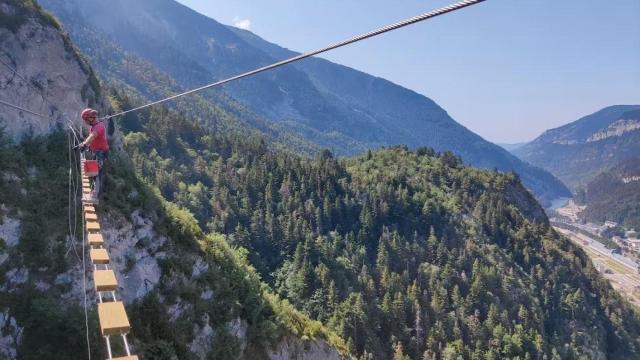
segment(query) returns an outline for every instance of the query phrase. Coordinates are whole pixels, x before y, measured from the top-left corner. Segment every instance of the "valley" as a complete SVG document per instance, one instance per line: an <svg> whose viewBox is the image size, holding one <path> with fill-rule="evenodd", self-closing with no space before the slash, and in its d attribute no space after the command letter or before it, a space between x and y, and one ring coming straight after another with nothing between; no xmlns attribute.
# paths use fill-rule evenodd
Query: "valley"
<svg viewBox="0 0 640 360"><path fill-rule="evenodd" d="M565 229L559 227L555 227L556 231L562 234L568 238L576 245L582 248L589 257L602 276L608 280L617 291L640 311L640 274L638 270L637 260L629 257L617 254L612 254L610 250L596 240L584 234Z"/></svg>
<svg viewBox="0 0 640 360"><path fill-rule="evenodd" d="M640 223L640 161L637 157L640 105L614 105L543 134L531 142L496 145L464 126L431 98L383 78L316 57L214 89L174 99L171 95L298 54L264 39L248 29L229 26L174 0L0 0L0 253L0 360L112 358L112 349L131 356L126 360L490 360L639 359L640 351L640 276L633 253L640 247L632 228ZM104 194L93 194L95 180L83 176L83 148L97 136L109 144L109 153L101 152ZM120 303L125 324L104 332L107 317L99 308L107 301ZM110 270L109 291L99 283L98 265ZM503 98L489 103L497 115L505 109ZM458 82L451 80L450 91L467 98ZM422 46L430 33L420 31L414 47ZM112 347L109 336L128 338ZM434 66L428 56L415 66ZM501 57L511 49L498 42ZM483 13L459 12L470 19ZM446 57L478 60L450 53ZM217 2L216 10L231 3Z"/></svg>

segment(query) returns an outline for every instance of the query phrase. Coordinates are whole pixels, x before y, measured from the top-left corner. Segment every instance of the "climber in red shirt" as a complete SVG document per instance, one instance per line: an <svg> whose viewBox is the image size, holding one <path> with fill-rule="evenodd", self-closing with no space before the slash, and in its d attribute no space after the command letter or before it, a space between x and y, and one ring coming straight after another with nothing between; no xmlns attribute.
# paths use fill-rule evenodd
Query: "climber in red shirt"
<svg viewBox="0 0 640 360"><path fill-rule="evenodd" d="M88 108L82 111L81 116L84 122L91 127L89 136L77 147L84 149L88 148L92 155L93 159L97 160L99 167L99 172L97 177L90 178L92 191L91 196L83 199L85 201L94 203L98 203L98 198L102 193L104 189L104 163L108 157L109 146L108 143L105 125L97 120L98 111Z"/></svg>

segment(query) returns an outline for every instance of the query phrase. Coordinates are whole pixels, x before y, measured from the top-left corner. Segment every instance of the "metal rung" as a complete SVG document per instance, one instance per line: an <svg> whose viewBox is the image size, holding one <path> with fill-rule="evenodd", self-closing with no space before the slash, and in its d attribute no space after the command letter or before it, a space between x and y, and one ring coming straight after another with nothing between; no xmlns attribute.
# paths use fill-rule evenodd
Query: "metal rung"
<svg viewBox="0 0 640 360"><path fill-rule="evenodd" d="M115 274L112 270L94 270L94 279L95 287L98 292L113 291L117 290L117 282Z"/></svg>
<svg viewBox="0 0 640 360"><path fill-rule="evenodd" d="M85 212L85 220L92 221L97 221L97 215L95 213Z"/></svg>
<svg viewBox="0 0 640 360"><path fill-rule="evenodd" d="M139 360L137 356L136 355L132 355L130 356L120 357L108 359L109 360Z"/></svg>
<svg viewBox="0 0 640 360"><path fill-rule="evenodd" d="M104 241L102 235L99 233L89 233L88 236L88 241L89 245L94 246L100 246L104 244Z"/></svg>
<svg viewBox="0 0 640 360"><path fill-rule="evenodd" d="M100 231L100 226L98 222L94 221L87 221L86 223L86 227L88 231Z"/></svg>
<svg viewBox="0 0 640 360"><path fill-rule="evenodd" d="M130 325L123 303L119 301L117 302L98 303L98 314L100 325L102 335L106 336L111 335L119 335L128 333L130 329Z"/></svg>
<svg viewBox="0 0 640 360"><path fill-rule="evenodd" d="M106 250L107 249L90 249L90 257L93 264L108 264L109 262L109 256Z"/></svg>

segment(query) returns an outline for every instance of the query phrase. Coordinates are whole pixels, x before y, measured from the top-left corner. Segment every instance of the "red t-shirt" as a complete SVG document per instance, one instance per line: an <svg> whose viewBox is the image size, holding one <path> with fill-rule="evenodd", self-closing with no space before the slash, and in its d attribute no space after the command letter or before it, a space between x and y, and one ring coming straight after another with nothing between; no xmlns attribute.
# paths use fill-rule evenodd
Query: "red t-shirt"
<svg viewBox="0 0 640 360"><path fill-rule="evenodd" d="M90 151L109 151L109 146L106 137L106 130L104 124L99 122L91 127L91 133L96 134L96 136L93 140L89 145Z"/></svg>

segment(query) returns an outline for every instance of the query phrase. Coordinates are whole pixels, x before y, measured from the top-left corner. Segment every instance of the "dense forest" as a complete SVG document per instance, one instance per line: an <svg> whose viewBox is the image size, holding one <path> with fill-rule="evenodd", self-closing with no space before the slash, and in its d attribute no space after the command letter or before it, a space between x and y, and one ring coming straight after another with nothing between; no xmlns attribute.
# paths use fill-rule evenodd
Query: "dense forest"
<svg viewBox="0 0 640 360"><path fill-rule="evenodd" d="M115 147L106 165L107 191L98 208L103 230L112 229L109 246L123 251L113 264L125 279L139 264L137 256L142 251L157 265L157 283L139 282L146 292L127 303L135 352L143 359L267 359L275 347L297 343L308 348L319 342L337 357L367 359L626 359L640 356L640 317L608 286L583 253L551 229L542 210L515 174L469 168L450 152L438 153L427 147L411 151L404 146L377 149L353 158L337 158L329 151L318 151L314 158L300 156L301 152L316 153L315 146L274 126L263 131L279 141L268 143L268 137L245 127L264 125L263 120L217 94L208 95L222 106L197 107L203 98L182 102L173 110L157 107L115 120L109 127ZM106 357L93 305L88 310L88 335L85 328L81 281L84 271L79 235L77 153L70 151L69 136L61 127L43 137L30 135L13 144L0 128L0 225L17 231L0 240L0 292L2 353L18 359L79 359L86 350L85 335L93 357ZM132 82L156 80L157 88L144 96L173 92L153 69L116 49L105 50L110 60L124 61ZM130 108L142 99L121 82L116 90L103 91L93 76L89 85L97 94L108 94L115 110ZM0 19L15 31L34 12L37 20L53 21L34 2L8 2L22 10ZM134 214L149 223L148 234L139 236ZM136 233L132 243L116 243L124 232ZM117 151L121 139L125 152Z"/></svg>
<svg viewBox="0 0 640 360"><path fill-rule="evenodd" d="M262 282L259 275L247 261L245 250L231 248L222 234L202 231L191 213L165 201L136 177L127 158L114 151L107 165L109 191L99 206L103 229L118 226L125 226L132 211L136 209L153 222L157 238L167 238L158 250L171 255L162 257L160 264L161 275L158 287L128 306L127 312L134 330L131 340L137 354L146 360L195 359L190 347L199 325L208 324L215 334L210 341L210 359L267 359L267 352L282 339L324 340L348 357L348 352L342 340L318 322L312 320L281 299ZM81 227L79 213L73 214L79 207L79 198L73 199L80 189L69 188L69 180L78 176L78 158L76 152L70 152L68 135L60 128L48 136L29 136L16 145L9 140L0 128L0 226L9 219L20 222L20 238L10 242L0 235L0 306L3 310L2 333L4 344L11 344L11 337L18 338L15 356L1 358L75 360L83 357L87 350L85 336L89 336L91 354L99 358L106 358L104 343L98 331L98 319L95 310L95 299L89 299L89 332L85 334L85 321L81 300ZM245 337L240 339L230 333L229 323L240 322L246 327ZM149 238L132 249L125 249L130 257L139 247L151 247ZM193 276L192 269L197 261L203 269L199 276ZM184 309L177 315L171 315L170 306ZM205 292L216 293L214 298L201 297ZM77 232L78 238L74 240L71 235Z"/></svg>
<svg viewBox="0 0 640 360"><path fill-rule="evenodd" d="M510 358L531 359L626 358L638 356L640 319L597 273L586 256L551 229L541 208L521 184L517 175L468 168L453 153L436 153L427 147L409 151L404 145L370 152L355 158L337 159L327 150L312 159L269 149L263 138L213 134L171 110L157 108L126 116L118 122L125 134L124 143L138 175L168 201L193 214L203 232L223 233L232 247L246 250L248 261L256 268L264 281L303 312L324 323L346 340L350 351L363 359L487 359ZM111 96L116 107L129 108L132 100L123 93L112 91Z"/></svg>
<svg viewBox="0 0 640 360"><path fill-rule="evenodd" d="M617 222L627 228L632 229L640 229L640 157L626 160L599 174L585 186L577 190L576 201L587 206L581 215L587 221L602 223L608 220Z"/></svg>

